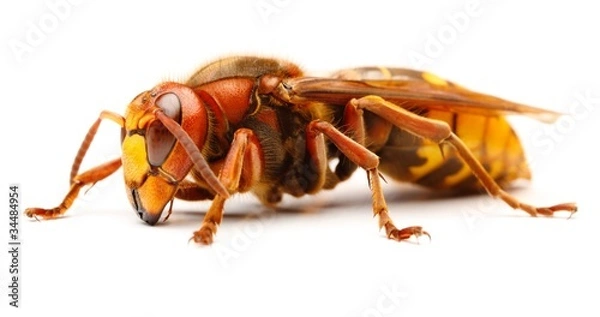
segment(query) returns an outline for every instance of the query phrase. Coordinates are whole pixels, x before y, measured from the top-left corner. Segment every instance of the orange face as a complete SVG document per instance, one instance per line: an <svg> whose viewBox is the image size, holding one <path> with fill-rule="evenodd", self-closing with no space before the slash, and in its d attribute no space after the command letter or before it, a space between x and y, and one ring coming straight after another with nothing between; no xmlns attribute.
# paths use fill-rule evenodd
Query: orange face
<svg viewBox="0 0 600 317"><path fill-rule="evenodd" d="M175 83L164 83L151 90L140 94L128 106L125 116L125 134L122 141L122 163L128 197L133 207L142 220L152 225L158 221L164 208L174 197L180 181L186 177L193 165L185 149L174 136L157 117L156 113L161 112L180 126L182 130L189 136L197 148L202 148L205 142L208 126L208 121L204 105L195 93L188 87Z"/></svg>

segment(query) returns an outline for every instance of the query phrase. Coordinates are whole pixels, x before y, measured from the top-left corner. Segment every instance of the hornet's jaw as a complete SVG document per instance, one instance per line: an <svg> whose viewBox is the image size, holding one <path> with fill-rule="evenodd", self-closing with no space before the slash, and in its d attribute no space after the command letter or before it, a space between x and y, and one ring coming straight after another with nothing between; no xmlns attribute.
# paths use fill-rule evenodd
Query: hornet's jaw
<svg viewBox="0 0 600 317"><path fill-rule="evenodd" d="M161 213L150 213L146 211L139 196L138 190L134 189L131 192L131 202L134 209L137 213L139 217L149 225L155 225L158 221L160 219Z"/></svg>
<svg viewBox="0 0 600 317"><path fill-rule="evenodd" d="M178 187L177 183L172 183L159 176L152 175L147 177L141 185L127 186L127 195L132 206L137 215L145 222L150 225L154 225L158 222L165 207L173 200Z"/></svg>

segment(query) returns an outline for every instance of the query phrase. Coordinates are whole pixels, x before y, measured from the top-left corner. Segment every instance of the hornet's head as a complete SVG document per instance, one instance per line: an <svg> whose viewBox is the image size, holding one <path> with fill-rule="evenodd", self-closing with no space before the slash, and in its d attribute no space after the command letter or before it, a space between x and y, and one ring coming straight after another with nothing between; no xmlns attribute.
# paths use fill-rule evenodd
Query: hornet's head
<svg viewBox="0 0 600 317"><path fill-rule="evenodd" d="M222 186L202 156L200 151L207 139L209 122L205 104L192 89L182 84L169 82L158 85L154 89L139 94L129 105L125 114L125 131L122 137L122 163L128 198L139 217L152 226L158 221L166 205L173 200L179 184L186 176L194 165L206 181L217 193L221 192Z"/></svg>

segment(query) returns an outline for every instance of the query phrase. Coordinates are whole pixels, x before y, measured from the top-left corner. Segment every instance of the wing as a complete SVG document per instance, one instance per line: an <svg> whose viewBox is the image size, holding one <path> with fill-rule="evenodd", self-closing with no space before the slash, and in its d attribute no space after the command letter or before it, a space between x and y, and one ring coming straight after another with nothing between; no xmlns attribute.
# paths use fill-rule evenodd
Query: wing
<svg viewBox="0 0 600 317"><path fill-rule="evenodd" d="M337 72L330 78L302 77L285 79L282 83L289 102L296 103L311 101L344 104L353 98L358 98L369 95L376 95L405 108L420 107L458 113L471 113L485 115L500 115L515 114L526 115L547 123L555 121L561 114L556 112L546 110L513 102L492 96L472 91L428 73L408 69L364 67Z"/></svg>

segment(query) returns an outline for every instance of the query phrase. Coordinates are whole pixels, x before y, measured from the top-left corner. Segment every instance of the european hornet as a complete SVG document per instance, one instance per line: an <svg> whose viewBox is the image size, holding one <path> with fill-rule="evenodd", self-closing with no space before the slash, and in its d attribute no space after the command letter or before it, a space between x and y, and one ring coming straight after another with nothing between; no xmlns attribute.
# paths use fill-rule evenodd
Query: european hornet
<svg viewBox="0 0 600 317"><path fill-rule="evenodd" d="M382 175L434 189L451 189L465 191L484 189L493 197L500 198L511 207L522 210L533 216L551 216L558 211L576 212L575 203L564 203L549 207L537 207L521 202L500 187L518 178L531 178L520 141L503 115L512 114L530 115L544 122L553 122L559 114L471 91L429 73L399 68L366 67L339 71L328 78L306 77L298 66L283 60L254 57L231 57L215 61L201 68L184 83L164 82L134 98L127 108L124 116L104 110L88 132L75 158L70 175L70 189L60 206L50 209L32 208L25 210L28 217L54 218L66 213L82 187L103 180L123 166L128 198L139 217L150 225L156 224L169 203L168 218L175 198L193 201L210 199L212 203L200 227L191 237L196 243L210 244L222 220L225 202L232 194L251 192L264 204L271 206L281 201L283 193L297 197L333 188L360 167L366 171L371 192L373 212L388 237L398 241L429 234L418 225L397 229L390 217L380 182ZM79 174L79 168L103 118L113 121L121 127L122 156ZM334 168L328 162L338 159Z"/></svg>

